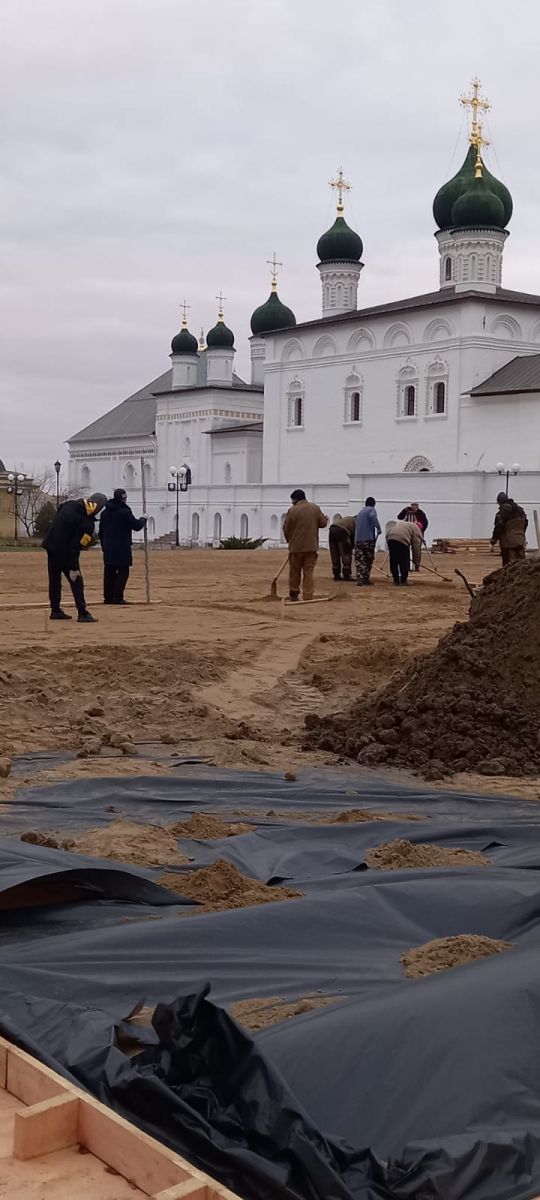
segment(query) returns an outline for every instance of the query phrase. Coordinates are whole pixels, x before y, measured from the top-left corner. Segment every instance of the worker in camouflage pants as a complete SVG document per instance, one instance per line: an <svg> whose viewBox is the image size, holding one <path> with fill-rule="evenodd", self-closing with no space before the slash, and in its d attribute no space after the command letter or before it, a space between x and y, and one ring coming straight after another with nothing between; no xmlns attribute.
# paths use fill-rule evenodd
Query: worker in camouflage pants
<svg viewBox="0 0 540 1200"><path fill-rule="evenodd" d="M357 578L357 586L367 586L371 585L370 575L374 560L376 540L381 531L375 506L376 502L374 498L370 496L366 499L365 505L356 516L354 553Z"/></svg>

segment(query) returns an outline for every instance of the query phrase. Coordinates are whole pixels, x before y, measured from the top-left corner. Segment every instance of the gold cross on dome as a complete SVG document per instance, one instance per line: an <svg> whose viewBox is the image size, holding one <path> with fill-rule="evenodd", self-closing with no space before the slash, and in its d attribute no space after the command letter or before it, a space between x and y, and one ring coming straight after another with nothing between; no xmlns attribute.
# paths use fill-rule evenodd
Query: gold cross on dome
<svg viewBox="0 0 540 1200"><path fill-rule="evenodd" d="M222 318L223 316L223 303L227 298L223 296L222 291L220 291L219 295L215 297L218 301L219 305L219 309L218 316Z"/></svg>
<svg viewBox="0 0 540 1200"><path fill-rule="evenodd" d="M352 189L352 185L345 180L343 174L343 170L340 166L337 173L337 177L335 180L331 180L329 184L334 191L337 191L338 197L338 211L343 211L343 193Z"/></svg>
<svg viewBox="0 0 540 1200"><path fill-rule="evenodd" d="M187 312L191 306L185 301L178 306L182 312L183 316L183 324L186 325L187 323Z"/></svg>
<svg viewBox="0 0 540 1200"><path fill-rule="evenodd" d="M272 283L276 283L277 279L277 268L282 266L284 264L277 260L276 252L274 250L273 259L271 260L266 260L267 264L271 266L272 270Z"/></svg>
<svg viewBox="0 0 540 1200"><path fill-rule="evenodd" d="M477 146L478 142L478 138L482 136L482 130L481 121L482 113L487 112L491 107L490 103L479 95L481 84L477 77L471 82L471 95L462 95L459 100L463 107L471 109L471 128L469 139L471 144ZM489 144L484 141L484 145Z"/></svg>

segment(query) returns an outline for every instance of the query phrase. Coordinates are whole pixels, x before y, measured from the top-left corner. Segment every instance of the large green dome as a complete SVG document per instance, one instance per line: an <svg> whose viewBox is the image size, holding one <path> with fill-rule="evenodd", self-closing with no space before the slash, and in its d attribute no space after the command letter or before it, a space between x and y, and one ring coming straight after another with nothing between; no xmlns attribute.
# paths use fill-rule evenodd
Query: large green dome
<svg viewBox="0 0 540 1200"><path fill-rule="evenodd" d="M186 324L183 322L182 328L173 338L171 344L171 350L173 355L185 354L190 355L197 354L198 348L197 340L189 331Z"/></svg>
<svg viewBox="0 0 540 1200"><path fill-rule="evenodd" d="M476 182L475 177L477 154L476 146L471 145L462 166L455 176L441 187L437 193L433 205L433 214L437 225L440 230L454 227L455 223L453 210L456 203L471 187ZM497 221L496 224L503 228L507 225L512 215L513 207L512 197L507 187L489 172L482 163L482 180L501 202L503 207L503 215L502 222ZM463 225L461 218L458 225Z"/></svg>
<svg viewBox="0 0 540 1200"><path fill-rule="evenodd" d="M234 333L225 325L222 313L219 314L217 323L208 333L206 338L207 350L220 348L231 349L234 347Z"/></svg>
<svg viewBox="0 0 540 1200"><path fill-rule="evenodd" d="M296 319L293 311L282 303L273 284L271 293L267 301L253 312L251 319L251 330L254 335L274 331L296 325Z"/></svg>
<svg viewBox="0 0 540 1200"><path fill-rule="evenodd" d="M473 179L467 189L455 202L452 209L452 228L477 228L482 227L503 229L505 224L505 209L502 201L490 187L482 176Z"/></svg>
<svg viewBox="0 0 540 1200"><path fill-rule="evenodd" d="M317 245L317 252L320 262L343 261L360 261L363 250L363 244L359 235L348 226L344 218L339 212L333 226L319 238Z"/></svg>

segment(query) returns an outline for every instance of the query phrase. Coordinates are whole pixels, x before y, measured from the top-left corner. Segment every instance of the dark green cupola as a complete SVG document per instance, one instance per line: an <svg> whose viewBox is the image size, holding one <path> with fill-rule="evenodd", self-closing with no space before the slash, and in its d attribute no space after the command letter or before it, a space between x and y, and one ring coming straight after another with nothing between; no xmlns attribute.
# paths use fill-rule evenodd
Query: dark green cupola
<svg viewBox="0 0 540 1200"><path fill-rule="evenodd" d="M196 355L198 351L198 346L197 339L188 331L187 324L185 317L183 318L181 330L173 337L171 344L171 350L173 355Z"/></svg>
<svg viewBox="0 0 540 1200"><path fill-rule="evenodd" d="M507 187L487 170L479 156L477 147L471 144L461 168L454 177L440 188L433 203L433 214L437 225L440 230L483 226L504 229L512 216L513 204L511 195Z"/></svg>
<svg viewBox="0 0 540 1200"><path fill-rule="evenodd" d="M234 333L226 326L221 306L218 313L218 319L216 324L208 333L206 339L207 350L220 349L226 349L230 350L234 348Z"/></svg>
<svg viewBox="0 0 540 1200"><path fill-rule="evenodd" d="M317 254L321 263L333 261L342 262L360 262L363 250L363 244L359 235L349 227L342 214L343 210L342 205L338 204L337 217L331 228L320 237L317 244Z"/></svg>
<svg viewBox="0 0 540 1200"><path fill-rule="evenodd" d="M250 323L252 334L257 335L268 333L296 325L296 319L292 310L282 303L277 292L277 280L273 278L271 292L267 301L253 312Z"/></svg>

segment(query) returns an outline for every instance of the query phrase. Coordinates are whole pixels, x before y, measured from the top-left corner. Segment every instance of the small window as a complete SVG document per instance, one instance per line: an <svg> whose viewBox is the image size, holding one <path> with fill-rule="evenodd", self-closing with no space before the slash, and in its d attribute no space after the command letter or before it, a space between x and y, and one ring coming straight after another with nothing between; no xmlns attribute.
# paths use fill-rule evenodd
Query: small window
<svg viewBox="0 0 540 1200"><path fill-rule="evenodd" d="M293 420L294 427L301 427L303 424L303 398L299 396L294 399Z"/></svg>
<svg viewBox="0 0 540 1200"><path fill-rule="evenodd" d="M416 400L416 390L414 385L408 385L405 389L405 415L409 417L415 416Z"/></svg>
<svg viewBox="0 0 540 1200"><path fill-rule="evenodd" d="M240 521L240 537L243 539L247 539L249 536L249 522L247 514L241 514Z"/></svg>
<svg viewBox="0 0 540 1200"><path fill-rule="evenodd" d="M351 422L360 422L360 393L356 391L352 393L351 398Z"/></svg>
<svg viewBox="0 0 540 1200"><path fill-rule="evenodd" d="M445 382L439 382L435 385L434 408L435 413L441 415L445 413L446 395Z"/></svg>
<svg viewBox="0 0 540 1200"><path fill-rule="evenodd" d="M445 281L451 281L452 277L452 262L450 257L447 257L445 261Z"/></svg>

